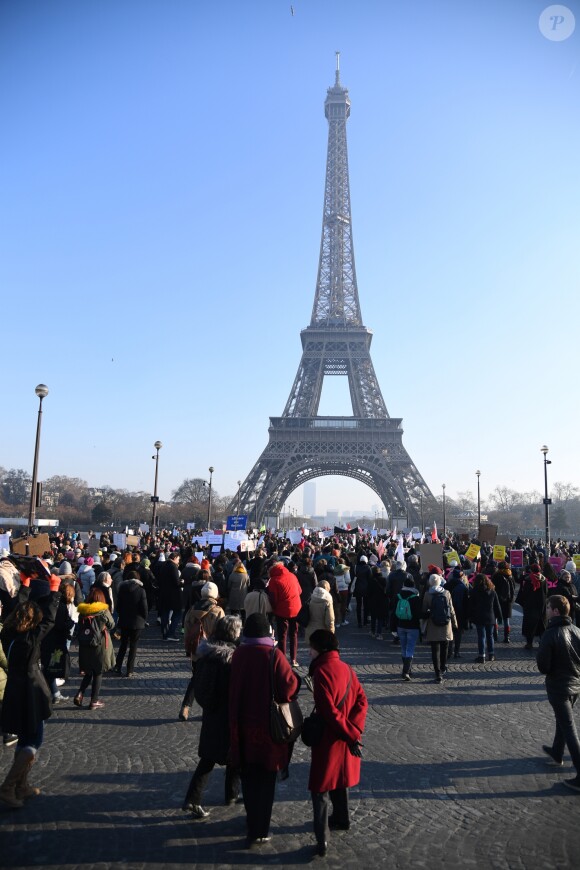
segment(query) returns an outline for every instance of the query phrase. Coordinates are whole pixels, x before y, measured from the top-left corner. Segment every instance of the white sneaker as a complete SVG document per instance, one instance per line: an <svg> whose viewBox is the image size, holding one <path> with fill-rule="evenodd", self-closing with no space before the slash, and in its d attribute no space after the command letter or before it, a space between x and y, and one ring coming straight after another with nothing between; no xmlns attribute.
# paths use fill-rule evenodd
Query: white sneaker
<svg viewBox="0 0 580 870"><path fill-rule="evenodd" d="M349 625L349 621L345 619L342 623L343 626Z"/></svg>
<svg viewBox="0 0 580 870"><path fill-rule="evenodd" d="M56 678L55 683L57 687L60 687L64 685L65 684L65 680L61 678Z"/></svg>

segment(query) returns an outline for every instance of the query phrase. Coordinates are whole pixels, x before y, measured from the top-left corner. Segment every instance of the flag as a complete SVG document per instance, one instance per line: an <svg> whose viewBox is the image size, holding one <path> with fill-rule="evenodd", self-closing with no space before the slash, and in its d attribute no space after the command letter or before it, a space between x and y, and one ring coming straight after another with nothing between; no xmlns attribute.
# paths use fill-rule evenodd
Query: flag
<svg viewBox="0 0 580 870"><path fill-rule="evenodd" d="M436 522L434 522L432 531L431 536L431 538L432 542L438 542L437 529Z"/></svg>
<svg viewBox="0 0 580 870"><path fill-rule="evenodd" d="M396 538L397 534L397 526L395 523L395 526L393 530L391 532L391 538L394 539Z"/></svg>
<svg viewBox="0 0 580 870"><path fill-rule="evenodd" d="M347 523L346 528L347 530L351 530L351 524L349 523Z"/></svg>
<svg viewBox="0 0 580 870"><path fill-rule="evenodd" d="M398 562L404 562L403 534L398 536L398 544L395 557Z"/></svg>

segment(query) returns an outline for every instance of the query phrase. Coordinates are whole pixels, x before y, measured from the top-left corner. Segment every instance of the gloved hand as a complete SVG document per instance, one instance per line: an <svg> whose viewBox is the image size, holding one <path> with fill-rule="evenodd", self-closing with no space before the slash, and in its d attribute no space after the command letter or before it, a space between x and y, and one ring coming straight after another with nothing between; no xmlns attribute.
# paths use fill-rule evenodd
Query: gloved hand
<svg viewBox="0 0 580 870"><path fill-rule="evenodd" d="M348 747L351 754L356 757L361 758L362 754L361 750L363 745L358 740L354 740Z"/></svg>
<svg viewBox="0 0 580 870"><path fill-rule="evenodd" d="M29 587L31 578L30 577L25 575L21 572L20 571L20 576L21 584L25 587Z"/></svg>
<svg viewBox="0 0 580 870"><path fill-rule="evenodd" d="M60 575L51 575L48 581L51 592L58 592L60 587L61 579Z"/></svg>

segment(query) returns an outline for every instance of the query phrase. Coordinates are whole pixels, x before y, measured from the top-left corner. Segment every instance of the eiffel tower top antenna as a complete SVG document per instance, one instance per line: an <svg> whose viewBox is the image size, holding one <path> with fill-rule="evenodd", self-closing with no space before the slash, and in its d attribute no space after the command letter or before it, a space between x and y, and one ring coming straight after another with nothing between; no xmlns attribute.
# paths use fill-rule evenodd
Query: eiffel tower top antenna
<svg viewBox="0 0 580 870"><path fill-rule="evenodd" d="M335 53L336 57L336 65L335 82L335 86L340 86L340 51L336 51Z"/></svg>

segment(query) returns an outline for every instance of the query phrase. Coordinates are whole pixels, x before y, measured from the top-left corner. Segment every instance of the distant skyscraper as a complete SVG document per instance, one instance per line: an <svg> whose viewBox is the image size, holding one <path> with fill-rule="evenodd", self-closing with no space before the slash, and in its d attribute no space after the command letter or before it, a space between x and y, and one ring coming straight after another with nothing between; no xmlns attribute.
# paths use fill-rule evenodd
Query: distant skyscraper
<svg viewBox="0 0 580 870"><path fill-rule="evenodd" d="M311 517L316 515L316 481L311 481L304 484L303 495L303 510L305 515Z"/></svg>

